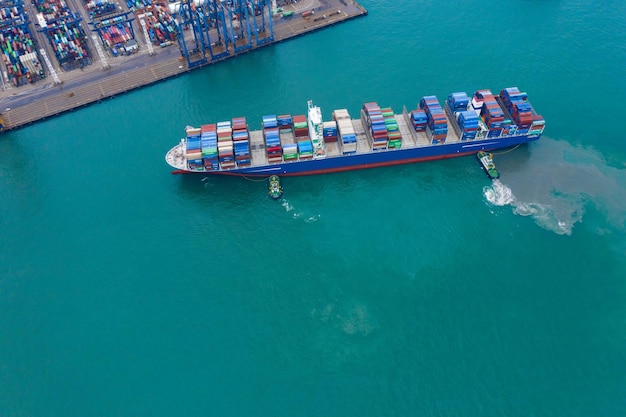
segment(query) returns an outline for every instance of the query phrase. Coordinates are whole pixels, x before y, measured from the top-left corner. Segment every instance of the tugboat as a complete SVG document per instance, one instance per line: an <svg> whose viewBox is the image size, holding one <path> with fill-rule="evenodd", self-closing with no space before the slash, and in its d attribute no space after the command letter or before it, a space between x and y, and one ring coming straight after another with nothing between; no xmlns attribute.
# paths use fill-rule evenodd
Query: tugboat
<svg viewBox="0 0 626 417"><path fill-rule="evenodd" d="M269 178L269 196L273 199L278 199L282 196L283 192L282 186L281 186L279 178L277 175L271 175Z"/></svg>
<svg viewBox="0 0 626 417"><path fill-rule="evenodd" d="M500 174L497 170L493 161L493 155L490 153L484 151L480 151L477 153L477 157L483 168L487 174L491 179L495 179L499 178Z"/></svg>

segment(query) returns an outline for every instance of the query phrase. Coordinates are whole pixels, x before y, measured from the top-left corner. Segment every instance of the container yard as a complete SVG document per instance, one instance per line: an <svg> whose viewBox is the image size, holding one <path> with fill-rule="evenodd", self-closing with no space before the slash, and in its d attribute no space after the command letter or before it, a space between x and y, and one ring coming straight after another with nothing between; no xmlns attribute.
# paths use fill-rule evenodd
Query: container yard
<svg viewBox="0 0 626 417"><path fill-rule="evenodd" d="M296 6L278 1L279 8L269 14L269 0L221 2L206 0L211 5L235 4L228 13L216 12L210 20L195 9L197 3L153 4L147 0L116 4L118 8L115 12L105 1L66 2L62 0L35 0L31 2L0 0L0 36L4 67L1 74L0 111L3 122L2 131L10 130L127 92L148 85L276 43L290 39L368 14L358 3L341 0L311 0ZM295 142L298 154L306 158L311 151L303 139L300 146ZM310 7L315 13L303 18L301 7ZM166 46L178 44L180 50L173 53ZM24 23L29 15L36 17L35 22ZM290 19L283 18L283 14L292 11ZM44 77L48 80L43 86L38 83Z"/></svg>
<svg viewBox="0 0 626 417"><path fill-rule="evenodd" d="M0 5L0 45L2 52L3 71L6 75L9 84L16 87L36 82L45 77L45 73L39 59L36 43L30 30L28 14L24 10L22 0L1 0Z"/></svg>
<svg viewBox="0 0 626 417"><path fill-rule="evenodd" d="M87 42L86 34L80 22L82 19L73 11L69 8L64 0L32 0L37 10L37 19L42 31L46 36L62 69L66 71L90 65L92 61Z"/></svg>

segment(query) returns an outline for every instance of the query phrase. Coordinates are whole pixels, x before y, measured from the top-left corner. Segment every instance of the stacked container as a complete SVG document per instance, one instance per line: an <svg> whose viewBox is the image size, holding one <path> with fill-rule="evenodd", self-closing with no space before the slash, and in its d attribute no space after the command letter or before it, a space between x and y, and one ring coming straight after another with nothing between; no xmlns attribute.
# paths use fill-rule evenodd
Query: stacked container
<svg viewBox="0 0 626 417"><path fill-rule="evenodd" d="M306 137L301 137L299 141L298 139L297 145L298 151L298 156L300 160L305 159L311 159L313 156L313 149L311 140Z"/></svg>
<svg viewBox="0 0 626 417"><path fill-rule="evenodd" d="M75 14L68 7L64 0L33 0L38 12L43 18L46 24L44 33L46 34L58 60L64 70L69 70L92 63L86 42L86 36Z"/></svg>
<svg viewBox="0 0 626 417"><path fill-rule="evenodd" d="M503 111L493 94L488 90L484 90L481 94L483 102L480 115L482 119L487 126L489 130L487 137L497 137L503 134L503 127L510 131L511 120L506 119Z"/></svg>
<svg viewBox="0 0 626 417"><path fill-rule="evenodd" d="M283 153L280 140L277 117L274 115L269 115L267 116L263 116L263 134L265 142L267 157L269 163L280 163L282 160L282 153Z"/></svg>
<svg viewBox="0 0 626 417"><path fill-rule="evenodd" d="M518 128L518 133L525 134L541 134L545 125L545 122L541 116L534 113L526 93L520 92L517 87L512 87L501 90L500 97L504 105L513 119Z"/></svg>
<svg viewBox="0 0 626 417"><path fill-rule="evenodd" d="M306 116L302 115L295 115L297 116L293 116L293 123L294 133L296 137L302 137L307 136L309 135L307 123Z"/></svg>
<svg viewBox="0 0 626 417"><path fill-rule="evenodd" d="M8 0L4 0L0 2L0 47L2 51L2 58L6 67L6 71L5 75L11 84L15 87L34 82L46 76L41 65L36 51L37 46L29 28L28 21L29 21L28 14L23 10L24 3L19 0L14 1Z"/></svg>
<svg viewBox="0 0 626 417"><path fill-rule="evenodd" d="M418 109L411 111L410 116L412 125L415 131L424 131L426 128L428 120L425 110L421 109Z"/></svg>
<svg viewBox="0 0 626 417"><path fill-rule="evenodd" d="M203 170L203 163L201 145L201 128L190 128L192 127L186 129L186 157L188 164L190 170Z"/></svg>
<svg viewBox="0 0 626 417"><path fill-rule="evenodd" d="M235 167L235 159L232 135L232 125L230 121L222 121L217 123L217 136L218 156L219 164L222 169L230 169Z"/></svg>
<svg viewBox="0 0 626 417"><path fill-rule="evenodd" d="M286 161L293 161L298 159L298 145L295 143L291 143L287 144L283 144L282 146L283 152L283 159Z"/></svg>
<svg viewBox="0 0 626 417"><path fill-rule="evenodd" d="M201 127L201 141L202 155L204 167L207 171L219 169L218 160L217 135L217 124L208 124Z"/></svg>
<svg viewBox="0 0 626 417"><path fill-rule="evenodd" d="M172 42L176 40L176 24L166 5L154 4L146 7L136 10L135 14L138 16L143 15L150 40L154 45L163 45L168 42Z"/></svg>
<svg viewBox="0 0 626 417"><path fill-rule="evenodd" d="M107 1L109 0L82 0L89 14L92 21L96 18L98 18L116 11L116 5L112 2Z"/></svg>
<svg viewBox="0 0 626 417"><path fill-rule="evenodd" d="M447 104L451 111L454 113L467 110L469 105L469 98L465 92L456 92L458 93L453 93L448 96L447 100Z"/></svg>
<svg viewBox="0 0 626 417"><path fill-rule="evenodd" d="M455 112L456 116L461 132L461 140L471 140L475 139L479 126L479 118L475 111L469 110Z"/></svg>
<svg viewBox="0 0 626 417"><path fill-rule="evenodd" d="M339 141L343 155L356 153L357 147L356 138L356 134L347 109L338 109L333 111L332 118L337 122L339 137Z"/></svg>
<svg viewBox="0 0 626 417"><path fill-rule="evenodd" d="M323 122L323 138L325 143L337 142L338 137L337 134L337 124L335 120L331 121Z"/></svg>
<svg viewBox="0 0 626 417"><path fill-rule="evenodd" d="M391 107L387 107L385 108L381 108L381 112L384 119L385 127L387 131L387 139L388 137L387 147L397 149L401 148L402 141L402 137L399 128L398 124L393 111Z"/></svg>
<svg viewBox="0 0 626 417"><path fill-rule="evenodd" d="M16 87L30 82L31 83L43 78L45 74L38 58L36 50L36 45L26 22L28 18L24 15L21 7L7 7L0 9L1 14L0 21L0 46L2 50L2 57L7 70L6 74L10 82Z"/></svg>
<svg viewBox="0 0 626 417"><path fill-rule="evenodd" d="M481 114L484 101L484 95L492 95L491 91L487 89L483 90L477 90L474 94L471 101L471 105L470 109L476 112L476 114L480 116Z"/></svg>
<svg viewBox="0 0 626 417"><path fill-rule="evenodd" d="M293 128L293 119L291 115L280 115L278 116L277 117L277 121L278 127L280 132L291 132Z"/></svg>
<svg viewBox="0 0 626 417"><path fill-rule="evenodd" d="M131 23L127 21L124 16L119 16L109 19L105 19L95 23L95 27L98 31L105 47L112 48L123 44L134 38L133 37L133 33L131 29Z"/></svg>
<svg viewBox="0 0 626 417"><path fill-rule="evenodd" d="M306 116L302 115L294 115L293 118L293 122L294 134L297 146L299 159L311 159L313 156L313 149L311 140L309 134L308 126Z"/></svg>
<svg viewBox="0 0 626 417"><path fill-rule="evenodd" d="M447 135L447 120L444 112L436 96L424 96L420 101L419 108L425 111L427 118L427 125L428 127L427 132L431 139L433 144L445 143Z"/></svg>
<svg viewBox="0 0 626 417"><path fill-rule="evenodd" d="M245 117L232 118L232 129L233 147L237 166L241 167L250 166L251 164L250 148L249 143L249 134L247 122Z"/></svg>
<svg viewBox="0 0 626 417"><path fill-rule="evenodd" d="M387 149L388 136L384 118L380 106L375 102L368 102L363 104L363 110L365 114L367 127L372 139L372 150L382 150Z"/></svg>

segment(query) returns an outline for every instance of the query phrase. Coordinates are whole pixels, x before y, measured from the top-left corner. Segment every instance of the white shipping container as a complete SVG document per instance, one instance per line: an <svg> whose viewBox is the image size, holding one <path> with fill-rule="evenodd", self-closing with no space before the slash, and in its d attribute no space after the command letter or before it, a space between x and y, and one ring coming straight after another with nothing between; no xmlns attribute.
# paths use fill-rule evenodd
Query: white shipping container
<svg viewBox="0 0 626 417"><path fill-rule="evenodd" d="M346 127L352 127L352 121L349 119L342 119L338 121L337 124L339 128Z"/></svg>
<svg viewBox="0 0 626 417"><path fill-rule="evenodd" d="M189 160L202 159L202 153L200 152L188 152L186 155L187 159Z"/></svg>
<svg viewBox="0 0 626 417"><path fill-rule="evenodd" d="M347 109L337 109L333 111L333 117L335 120L348 119L350 118L349 111L348 113Z"/></svg>

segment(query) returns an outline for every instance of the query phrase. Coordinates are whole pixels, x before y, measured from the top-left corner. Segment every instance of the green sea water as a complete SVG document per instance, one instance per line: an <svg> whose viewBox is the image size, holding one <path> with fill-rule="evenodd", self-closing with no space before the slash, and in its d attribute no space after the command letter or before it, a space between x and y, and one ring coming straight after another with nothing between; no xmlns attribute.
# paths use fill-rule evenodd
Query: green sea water
<svg viewBox="0 0 626 417"><path fill-rule="evenodd" d="M626 122L621 111L626 91L625 2L467 0L460 2L362 0L370 15L264 49L0 136L0 417L117 416L518 416L618 417L626 415ZM414 108L422 95L437 95L441 101L451 92L519 86L548 122L544 137L538 142L494 157L502 178L491 183L472 157L355 172L283 179L284 199L275 202L267 197L267 183L242 179L171 175L163 154L179 140L185 126L244 116L257 129L264 114L305 114L307 99L313 99L328 120L333 109L346 108L355 115L364 101L374 101L397 110Z"/></svg>

